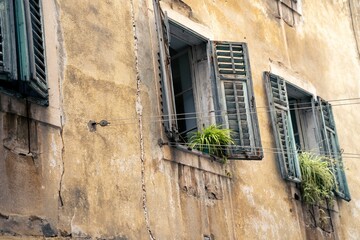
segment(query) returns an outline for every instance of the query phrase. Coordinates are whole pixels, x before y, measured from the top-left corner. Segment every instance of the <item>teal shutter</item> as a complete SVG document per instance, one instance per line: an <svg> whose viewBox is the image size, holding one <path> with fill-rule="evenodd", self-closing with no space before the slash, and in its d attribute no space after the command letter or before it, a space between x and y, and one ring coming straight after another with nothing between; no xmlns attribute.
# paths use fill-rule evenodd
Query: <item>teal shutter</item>
<svg viewBox="0 0 360 240"><path fill-rule="evenodd" d="M25 1L27 24L27 28L29 48L29 64L30 72L29 87L32 91L33 97L39 97L45 99L48 97L47 77L46 70L45 50L44 33L43 27L42 6L40 0L31 0Z"/></svg>
<svg viewBox="0 0 360 240"><path fill-rule="evenodd" d="M213 105L218 106L217 114L221 115L220 122L223 127L231 129L233 133L232 137L236 145L229 147L230 158L239 159L255 159L259 160L263 158L256 108L251 77L250 68L248 57L247 47L245 43L214 42L213 47L215 71L217 81L217 85L219 100Z"/></svg>
<svg viewBox="0 0 360 240"><path fill-rule="evenodd" d="M159 46L159 62L161 75L160 90L161 94L160 99L162 107L162 111L163 117L162 119L166 134L167 134L170 140L175 140L177 137L177 123L175 113L175 103L174 99L172 79L170 58L169 47L170 38L169 29L169 25L167 15L161 10L160 5L158 0L153 0L155 20L157 29L157 33Z"/></svg>
<svg viewBox="0 0 360 240"><path fill-rule="evenodd" d="M48 92L46 70L44 34L43 27L41 0L30 0L26 1L22 0L15 0L15 16L18 56L20 88L22 95L39 103L44 105L48 105Z"/></svg>
<svg viewBox="0 0 360 240"><path fill-rule="evenodd" d="M345 200L350 201L351 199L346 178L343 164L341 154L341 152L338 140L332 109L331 105L327 102L320 98L318 98L319 106L318 114L319 118L321 135L322 139L320 146L321 149L321 153L329 157L334 160L332 167L333 168L333 172L336 178L336 185L335 193L341 198Z"/></svg>
<svg viewBox="0 0 360 240"><path fill-rule="evenodd" d="M15 44L14 24L12 10L13 12L13 2L5 0L0 0L0 87L8 87L14 84L13 80L14 81L17 77L16 54Z"/></svg>
<svg viewBox="0 0 360 240"><path fill-rule="evenodd" d="M24 2L26 2L27 1L19 0L14 0L15 10L15 14L16 32L18 56L19 70L19 76L20 80L25 81L29 81L30 76L29 65L28 39L27 30L27 25L25 15L25 11Z"/></svg>
<svg viewBox="0 0 360 240"><path fill-rule="evenodd" d="M265 73L266 87L273 130L275 138L277 158L282 176L286 180L297 182L301 182L301 176L296 146L292 126L286 86L285 80L278 76L269 73Z"/></svg>
<svg viewBox="0 0 360 240"><path fill-rule="evenodd" d="M24 97L37 102L43 105L48 105L48 92L46 71L43 23L42 15L41 0L0 0L0 88L9 93L20 97Z"/></svg>

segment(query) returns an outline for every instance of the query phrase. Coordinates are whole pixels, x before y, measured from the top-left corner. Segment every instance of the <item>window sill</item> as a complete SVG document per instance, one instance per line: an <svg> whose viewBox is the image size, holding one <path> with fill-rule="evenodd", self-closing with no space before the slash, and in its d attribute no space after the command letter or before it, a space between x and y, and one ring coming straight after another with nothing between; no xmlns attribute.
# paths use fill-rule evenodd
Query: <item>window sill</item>
<svg viewBox="0 0 360 240"><path fill-rule="evenodd" d="M213 157L209 155L196 150L189 150L188 148L179 145L172 147L164 145L162 148L163 152L163 160L174 162L179 164L184 165L204 171L212 173L227 178L231 178L231 174L229 164L224 164L219 162Z"/></svg>
<svg viewBox="0 0 360 240"><path fill-rule="evenodd" d="M59 108L52 107L50 106L46 107L36 104L29 102L30 106L30 118L37 121L57 127L61 127L61 113ZM0 111L3 112L15 114L23 117L27 116L26 106L26 102L24 100L16 98L17 97L10 96L4 93L0 93Z"/></svg>

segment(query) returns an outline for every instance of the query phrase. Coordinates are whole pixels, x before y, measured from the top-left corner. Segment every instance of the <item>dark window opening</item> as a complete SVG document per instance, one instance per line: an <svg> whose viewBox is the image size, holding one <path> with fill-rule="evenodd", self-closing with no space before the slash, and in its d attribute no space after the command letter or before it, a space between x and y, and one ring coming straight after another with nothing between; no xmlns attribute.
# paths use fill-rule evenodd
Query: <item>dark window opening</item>
<svg viewBox="0 0 360 240"><path fill-rule="evenodd" d="M177 116L178 131L179 131L181 141L185 141L188 133L197 129L195 103L193 89L193 84L191 66L191 57L190 46L183 50L179 49L177 50L170 48L171 65L172 73L173 84L175 99L175 105Z"/></svg>
<svg viewBox="0 0 360 240"><path fill-rule="evenodd" d="M206 46L206 42L199 37L192 33L171 22L170 23L170 40L169 44L172 80L172 84L174 96L174 102L176 117L177 129L179 133L179 142L187 142L189 134L198 130L197 108L196 107L196 86L195 88L196 81L203 81L207 78L201 74L195 74L199 72L199 68L195 54L199 46ZM203 47L203 54L206 55L205 47Z"/></svg>
<svg viewBox="0 0 360 240"><path fill-rule="evenodd" d="M318 144L316 141L315 131L316 125L312 107L312 95L294 86L288 84L286 85L289 105L290 115L295 144L297 152L306 151L318 152Z"/></svg>

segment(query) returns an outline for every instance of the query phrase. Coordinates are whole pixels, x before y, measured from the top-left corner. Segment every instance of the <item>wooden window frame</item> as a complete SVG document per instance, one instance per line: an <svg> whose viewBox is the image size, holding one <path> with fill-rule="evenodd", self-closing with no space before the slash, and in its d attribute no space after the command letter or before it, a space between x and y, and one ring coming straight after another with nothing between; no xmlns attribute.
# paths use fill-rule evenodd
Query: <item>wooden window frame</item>
<svg viewBox="0 0 360 240"><path fill-rule="evenodd" d="M283 111L288 117L289 121L291 121L290 112L287 89L286 86L286 80L274 74L267 72L264 75L271 117L277 152L277 161L278 161L282 177L286 180L301 183L301 175L299 165L299 161L297 157L297 150L295 144L294 133L292 129L292 124L284 124L283 120L277 118L277 111ZM330 158L335 160L332 164L332 170L335 176L336 182L336 187L334 191L337 196L347 201L351 200L350 194L345 174L335 123L331 105L320 97L312 98L311 106L315 122L315 138L319 149L319 153ZM279 127L283 126L288 125L287 131L282 134L288 135L289 143L284 147L281 140ZM276 84L283 86L283 94L278 95L278 90L276 90ZM294 155L294 158L288 158L288 156ZM288 168L293 165L292 169ZM280 97L274 97L275 95Z"/></svg>
<svg viewBox="0 0 360 240"><path fill-rule="evenodd" d="M214 107L213 113L209 113L209 117L213 117L215 123L228 127L227 117L221 115L226 114L226 104L224 104L225 98L223 85L223 81L243 81L246 85L249 94L245 97L247 102L247 120L249 124L251 139L251 148L245 148L237 146L229 148L229 159L260 160L263 158L263 154L258 123L250 69L247 46L245 43L225 42L211 41L205 38L204 41L207 47L208 73L211 83L212 99ZM169 20L166 13L162 11L158 0L154 0L154 12L157 29L157 33L159 44L159 58L161 77L161 98L163 121L165 132L169 140L173 142L178 142L178 133L176 119L171 70L170 61L169 46L171 37ZM244 49L244 53L246 77L242 79L224 79L219 72L218 59L216 53L216 47L219 44L225 44L229 45L234 44L240 45ZM185 26L180 26L187 31L196 35L193 31ZM232 74L233 77L238 78L238 74ZM199 105L198 104L195 96L195 105Z"/></svg>

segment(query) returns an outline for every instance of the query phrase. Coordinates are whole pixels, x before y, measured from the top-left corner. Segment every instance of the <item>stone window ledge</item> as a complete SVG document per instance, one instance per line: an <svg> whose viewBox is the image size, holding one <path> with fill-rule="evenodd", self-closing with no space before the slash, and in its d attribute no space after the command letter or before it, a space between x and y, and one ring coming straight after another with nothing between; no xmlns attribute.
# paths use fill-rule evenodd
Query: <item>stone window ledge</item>
<svg viewBox="0 0 360 240"><path fill-rule="evenodd" d="M179 145L174 147L166 146L166 145L162 147L163 153L163 160L169 161L201 170L208 172L228 178L231 178L231 173L229 164L224 164L219 162L209 155L196 150L189 150L188 148Z"/></svg>

